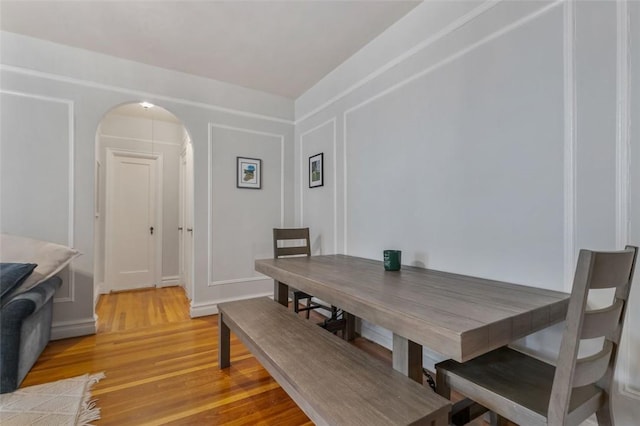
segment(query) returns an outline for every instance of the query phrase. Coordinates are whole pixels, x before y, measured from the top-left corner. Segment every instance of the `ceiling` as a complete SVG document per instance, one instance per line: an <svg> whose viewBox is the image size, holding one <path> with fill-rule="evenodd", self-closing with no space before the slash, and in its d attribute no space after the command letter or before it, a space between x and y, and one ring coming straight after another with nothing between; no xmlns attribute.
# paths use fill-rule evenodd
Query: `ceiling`
<svg viewBox="0 0 640 426"><path fill-rule="evenodd" d="M420 1L391 0L339 1L324 0L254 1L170 1L156 0L122 1L12 1L0 0L0 29L148 64L214 79L294 99L306 91L328 73L420 3Z"/></svg>

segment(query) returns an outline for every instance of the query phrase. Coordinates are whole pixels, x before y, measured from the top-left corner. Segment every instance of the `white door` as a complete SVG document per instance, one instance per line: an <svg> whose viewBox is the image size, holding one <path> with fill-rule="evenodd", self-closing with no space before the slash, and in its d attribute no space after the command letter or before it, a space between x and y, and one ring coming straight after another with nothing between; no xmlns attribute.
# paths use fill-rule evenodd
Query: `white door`
<svg viewBox="0 0 640 426"><path fill-rule="evenodd" d="M159 232L158 208L159 195L158 180L160 163L158 157L141 154L110 151L107 160L107 173L106 240L107 244L106 283L110 290L117 291L156 286L157 278Z"/></svg>
<svg viewBox="0 0 640 426"><path fill-rule="evenodd" d="M180 253L180 276L187 295L191 299L192 299L193 241L193 179L192 156L192 148L189 142L180 157L180 166L179 225Z"/></svg>

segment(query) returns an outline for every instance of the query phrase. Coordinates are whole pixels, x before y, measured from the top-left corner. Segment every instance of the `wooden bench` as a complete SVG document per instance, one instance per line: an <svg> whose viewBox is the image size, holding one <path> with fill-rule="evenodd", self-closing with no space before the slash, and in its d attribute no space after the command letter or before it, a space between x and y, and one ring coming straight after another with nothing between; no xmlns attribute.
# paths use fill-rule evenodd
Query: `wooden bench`
<svg viewBox="0 0 640 426"><path fill-rule="evenodd" d="M298 317L281 305L266 297L219 304L219 368L230 367L230 331L232 331L314 423L318 425L447 425L451 406L450 402L350 344L309 321Z"/></svg>

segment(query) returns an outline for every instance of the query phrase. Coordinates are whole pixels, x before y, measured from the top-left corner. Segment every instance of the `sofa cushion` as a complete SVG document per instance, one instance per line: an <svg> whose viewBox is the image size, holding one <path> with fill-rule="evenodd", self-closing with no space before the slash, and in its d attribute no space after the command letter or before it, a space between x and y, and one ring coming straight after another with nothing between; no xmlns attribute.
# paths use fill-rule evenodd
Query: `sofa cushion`
<svg viewBox="0 0 640 426"><path fill-rule="evenodd" d="M37 265L33 263L0 263L0 298L2 298L8 293L18 286L30 275Z"/></svg>
<svg viewBox="0 0 640 426"><path fill-rule="evenodd" d="M80 254L77 250L66 246L50 242L42 241L30 238L6 234L0 234L0 262L31 263L35 263L37 266L30 276L25 280L15 292L16 293L27 291L39 283L55 275L65 267L76 257Z"/></svg>

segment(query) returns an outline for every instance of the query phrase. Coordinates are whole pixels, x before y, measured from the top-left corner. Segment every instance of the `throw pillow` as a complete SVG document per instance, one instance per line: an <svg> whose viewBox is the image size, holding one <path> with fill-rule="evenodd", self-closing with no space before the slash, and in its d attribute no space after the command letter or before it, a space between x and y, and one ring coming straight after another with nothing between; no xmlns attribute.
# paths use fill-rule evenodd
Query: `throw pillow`
<svg viewBox="0 0 640 426"><path fill-rule="evenodd" d="M21 284L32 272L37 265L32 263L0 263L0 298Z"/></svg>
<svg viewBox="0 0 640 426"><path fill-rule="evenodd" d="M30 276L21 285L19 291L21 292L26 291L43 281L53 276L59 272L71 262L76 257L81 253L72 248L62 245L30 238L6 234L0 234L0 262L27 263L35 263L37 266Z"/></svg>

